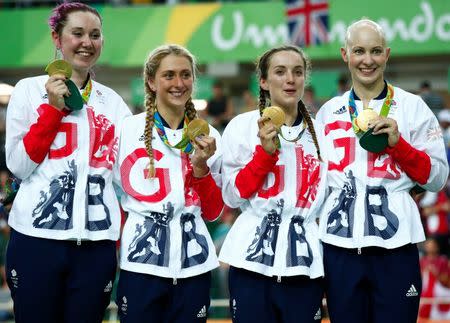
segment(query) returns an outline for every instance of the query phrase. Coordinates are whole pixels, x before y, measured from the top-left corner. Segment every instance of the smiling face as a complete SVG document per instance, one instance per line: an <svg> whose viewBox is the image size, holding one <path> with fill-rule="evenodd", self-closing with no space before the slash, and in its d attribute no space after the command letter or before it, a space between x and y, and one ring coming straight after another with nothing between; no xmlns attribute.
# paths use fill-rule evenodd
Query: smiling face
<svg viewBox="0 0 450 323"><path fill-rule="evenodd" d="M88 11L75 11L68 14L66 24L59 33L52 31L52 38L56 47L61 49L64 59L72 65L74 72L83 73L87 73L90 68L95 64L101 53L103 43L103 39L101 29L101 22L98 16Z"/></svg>
<svg viewBox="0 0 450 323"><path fill-rule="evenodd" d="M274 53L270 59L267 72L267 78L260 78L260 84L261 88L269 92L272 105L279 106L285 109L297 109L297 104L303 95L305 79L305 64L301 55L295 51L289 50L285 50Z"/></svg>
<svg viewBox="0 0 450 323"><path fill-rule="evenodd" d="M167 109L175 109L180 111L184 111L186 102L188 101L192 93L194 77L193 76L193 66L187 57L173 54L169 54L162 59L154 77L149 79L148 84L151 90L156 93L156 103L158 107L158 110Z"/></svg>
<svg viewBox="0 0 450 323"><path fill-rule="evenodd" d="M375 25L368 22L359 22L349 28L347 37L346 48L341 48L341 54L343 59L347 64L352 77L354 87L362 87L369 88L378 87L382 85L384 81L384 73L391 49L386 47L384 38L382 33Z"/></svg>

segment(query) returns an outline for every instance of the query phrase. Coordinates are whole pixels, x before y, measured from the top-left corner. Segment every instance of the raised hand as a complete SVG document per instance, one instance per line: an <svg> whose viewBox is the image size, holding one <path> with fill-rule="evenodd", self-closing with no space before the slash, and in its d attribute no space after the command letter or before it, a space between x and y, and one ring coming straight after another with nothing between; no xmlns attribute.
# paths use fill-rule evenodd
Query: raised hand
<svg viewBox="0 0 450 323"><path fill-rule="evenodd" d="M264 150L269 154L273 154L278 148L279 140L277 136L278 134L278 130L274 124L266 117L262 117L258 119L258 128L259 126L258 137L260 138L261 144Z"/></svg>
<svg viewBox="0 0 450 323"><path fill-rule="evenodd" d="M394 119L385 117L379 117L378 119L370 123L369 127L373 128L373 134L376 135L380 134L385 133L388 135L388 145L391 147L395 146L398 143L400 135L398 128L397 122Z"/></svg>
<svg viewBox="0 0 450 323"><path fill-rule="evenodd" d="M202 177L208 174L209 170L206 161L216 152L216 142L215 138L207 135L203 135L195 138L195 140L191 142L194 146L194 152L191 157L191 161L193 168L193 177Z"/></svg>
<svg viewBox="0 0 450 323"><path fill-rule="evenodd" d="M61 111L65 108L64 96L70 95L69 89L65 83L66 77L61 74L57 74L50 77L47 81L45 85L46 91L47 91L49 104Z"/></svg>

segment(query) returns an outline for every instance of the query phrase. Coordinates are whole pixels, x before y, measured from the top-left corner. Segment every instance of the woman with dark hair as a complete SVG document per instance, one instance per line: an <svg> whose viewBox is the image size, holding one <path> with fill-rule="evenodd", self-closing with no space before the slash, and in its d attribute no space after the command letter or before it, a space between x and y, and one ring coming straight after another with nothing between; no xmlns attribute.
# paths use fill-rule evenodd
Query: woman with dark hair
<svg viewBox="0 0 450 323"><path fill-rule="evenodd" d="M229 280L231 313L234 322L312 322L321 319L321 304L323 293L323 276L322 251L318 236L317 212L324 195L324 174L326 167L322 160L318 143L323 131L312 119L302 100L310 64L302 50L294 46L281 46L269 50L262 55L257 64L260 88L259 109L242 114L232 119L223 133L223 197L226 204L233 208L240 207L242 211L227 236L221 250L219 259L230 265ZM267 108L277 112L271 117L265 112ZM274 121L283 114L279 124Z"/></svg>
<svg viewBox="0 0 450 323"><path fill-rule="evenodd" d="M112 171L116 157L121 121L131 113L121 97L111 89L93 80L91 69L99 57L103 46L102 23L100 15L94 8L78 2L57 5L49 19L52 39L57 51L66 62L64 70L50 76L45 75L22 79L15 87L7 110L6 149L7 166L22 182L10 213L9 224L12 228L7 253L7 281L11 291L16 322L53 323L101 322L109 302L117 266L115 242L119 237L121 215L118 202L112 185ZM78 109L74 111L66 102L72 95L80 98ZM68 84L73 84L69 91Z"/></svg>

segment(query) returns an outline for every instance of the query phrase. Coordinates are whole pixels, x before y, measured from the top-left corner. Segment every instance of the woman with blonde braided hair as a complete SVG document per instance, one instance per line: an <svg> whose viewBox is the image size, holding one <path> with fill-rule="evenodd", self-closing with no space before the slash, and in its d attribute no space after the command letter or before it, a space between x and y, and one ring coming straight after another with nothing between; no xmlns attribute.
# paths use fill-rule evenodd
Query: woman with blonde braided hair
<svg viewBox="0 0 450 323"><path fill-rule="evenodd" d="M223 134L223 145L222 190L225 203L232 208L240 207L242 212L227 235L218 259L230 265L229 279L230 297L230 306L233 322L308 322L313 323L321 320L321 303L323 295L323 272L322 250L319 240L316 220L321 203L324 198L326 165L322 160L318 143L323 136L323 129L313 121L301 100L310 68L310 64L301 49L293 46L281 46L269 50L262 55L257 64L260 88L259 109L242 114L231 120Z"/></svg>
<svg viewBox="0 0 450 323"><path fill-rule="evenodd" d="M121 322L202 322L206 322L210 299L209 294L211 278L210 271L218 266L215 249L203 219L211 221L219 216L223 207L220 185L220 171L221 161L219 132L210 126L202 134L190 139L189 125L197 116L191 97L195 75L195 60L186 48L176 45L163 45L151 52L144 67L145 104L146 112L125 119L122 131L124 138L120 141L117 179L123 190L122 205L128 216L122 234L120 273L117 301Z"/></svg>

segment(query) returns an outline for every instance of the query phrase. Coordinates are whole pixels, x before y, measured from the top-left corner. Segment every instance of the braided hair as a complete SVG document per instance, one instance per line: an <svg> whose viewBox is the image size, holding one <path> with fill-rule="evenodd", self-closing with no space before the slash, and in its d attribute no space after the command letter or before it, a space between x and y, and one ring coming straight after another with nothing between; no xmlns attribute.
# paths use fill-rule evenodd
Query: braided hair
<svg viewBox="0 0 450 323"><path fill-rule="evenodd" d="M259 80L263 79L267 79L271 59L274 54L283 51L292 51L298 53L303 60L305 73L305 84L308 81L311 70L311 62L303 51L298 47L290 45L283 45L281 46L272 48L264 53L259 59L256 64L256 72ZM298 103L298 110L303 116L313 140L319 160L321 160L320 150L317 137L310 113L301 99ZM258 106L261 117L264 110L270 103L266 102L271 100L269 91L265 90L260 85L259 90L259 101Z"/></svg>
<svg viewBox="0 0 450 323"><path fill-rule="evenodd" d="M156 102L156 92L151 89L149 85L149 81L155 78L158 69L162 60L167 56L171 54L187 58L191 65L194 81L195 79L196 65L194 56L186 49L178 45L173 44L169 45L163 45L155 49L150 53L144 66L144 85L145 93L144 106L146 110L145 126L144 131L144 139L145 147L150 160L149 165L149 178L155 177L154 157L152 145L152 133L154 125L154 115L157 111ZM185 114L190 122L198 116L191 98L185 103Z"/></svg>

